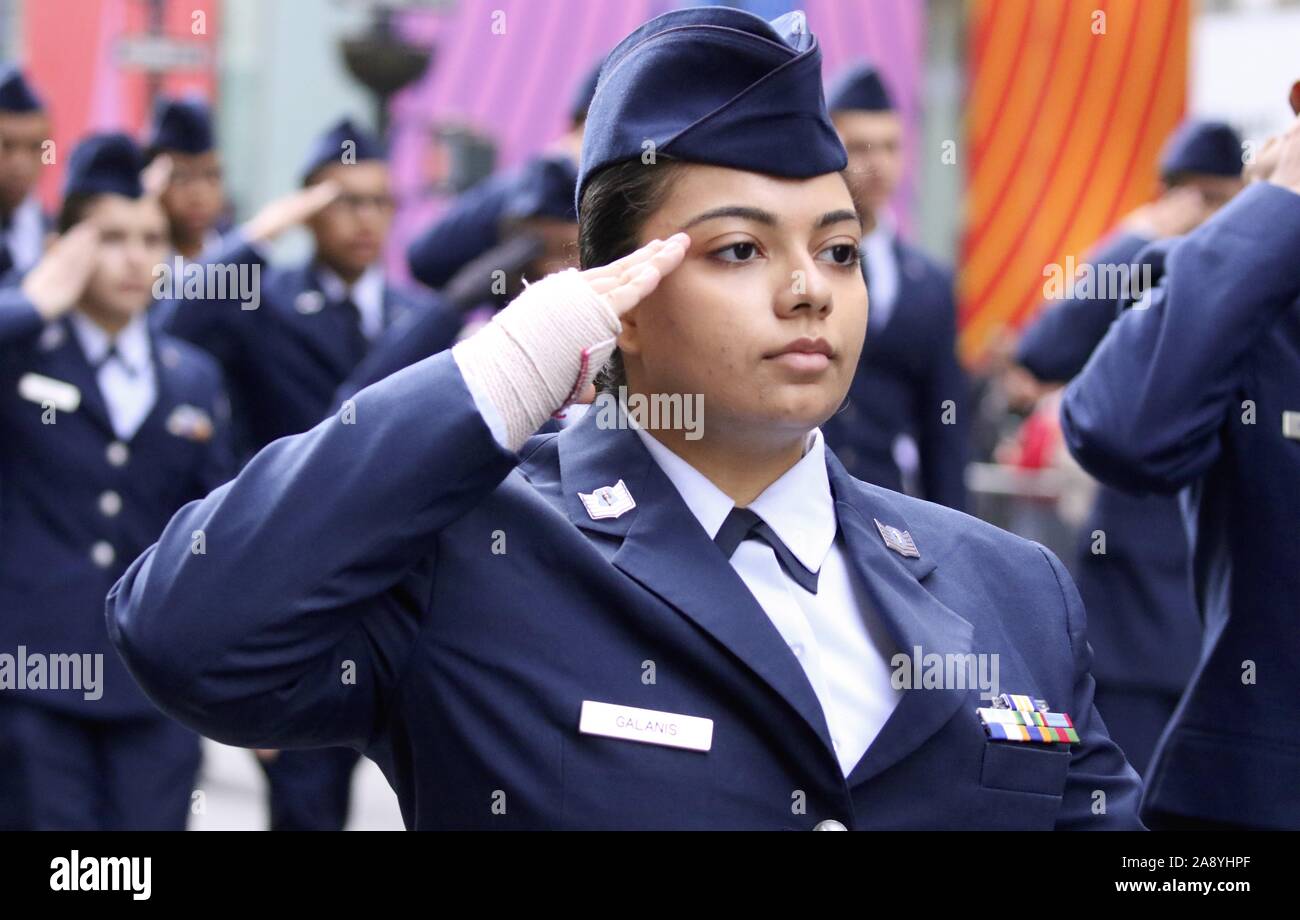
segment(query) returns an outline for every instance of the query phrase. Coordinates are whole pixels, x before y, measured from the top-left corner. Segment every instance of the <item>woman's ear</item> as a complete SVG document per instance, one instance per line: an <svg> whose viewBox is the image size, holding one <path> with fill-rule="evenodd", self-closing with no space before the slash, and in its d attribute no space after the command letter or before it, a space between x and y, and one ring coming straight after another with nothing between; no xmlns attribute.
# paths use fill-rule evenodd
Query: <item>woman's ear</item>
<svg viewBox="0 0 1300 920"><path fill-rule="evenodd" d="M1295 114L1300 115L1300 80L1297 80L1291 88L1289 98L1290 106Z"/></svg>
<svg viewBox="0 0 1300 920"><path fill-rule="evenodd" d="M639 331L638 316L640 303L621 315L622 330L618 337L617 346L624 355L639 355L640 350L639 343Z"/></svg>

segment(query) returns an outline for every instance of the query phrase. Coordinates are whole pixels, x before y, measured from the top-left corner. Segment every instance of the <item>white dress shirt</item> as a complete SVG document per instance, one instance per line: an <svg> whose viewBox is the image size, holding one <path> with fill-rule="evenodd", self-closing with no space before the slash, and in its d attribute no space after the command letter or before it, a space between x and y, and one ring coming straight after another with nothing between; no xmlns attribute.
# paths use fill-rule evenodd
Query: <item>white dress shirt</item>
<svg viewBox="0 0 1300 920"><path fill-rule="evenodd" d="M861 249L869 281L869 293L870 303L869 324L872 329L882 329L887 324L896 304L900 285L900 271L894 248L895 232L892 220L887 214L878 215L875 228L862 239Z"/></svg>
<svg viewBox="0 0 1300 920"><path fill-rule="evenodd" d="M805 592L781 567L773 550L762 540L746 539L729 560L798 660L820 702L843 774L847 777L900 701L902 692L892 687L889 660L895 651L890 636L873 609L837 535L838 528L820 428L808 434L803 457L747 506L762 518L803 565L818 574L818 593ZM736 504L706 477L648 433L633 428L711 539Z"/></svg>
<svg viewBox="0 0 1300 920"><path fill-rule="evenodd" d="M324 294L332 302L339 302L349 297L358 309L361 317L362 332L368 340L373 341L381 335L385 327L384 306L384 274L381 266L377 264L369 266L351 287L333 271L322 265L316 267Z"/></svg>
<svg viewBox="0 0 1300 920"><path fill-rule="evenodd" d="M83 314L74 311L70 317L74 333L90 365L96 369L96 379L107 409L112 426L119 440L129 442L152 410L157 398L157 387L145 314L136 315L114 338ZM111 347L116 347L116 355L108 361L103 360Z"/></svg>

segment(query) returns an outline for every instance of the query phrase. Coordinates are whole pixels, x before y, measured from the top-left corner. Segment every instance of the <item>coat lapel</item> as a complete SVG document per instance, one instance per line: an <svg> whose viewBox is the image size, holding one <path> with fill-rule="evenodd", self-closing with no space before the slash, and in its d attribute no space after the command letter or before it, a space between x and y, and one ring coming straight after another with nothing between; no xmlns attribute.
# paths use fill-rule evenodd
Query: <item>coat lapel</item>
<svg viewBox="0 0 1300 920"><path fill-rule="evenodd" d="M924 655L967 655L972 651L973 629L970 623L934 597L922 584L938 565L923 534L916 535L886 490L868 487L850 477L836 457L828 449L827 462L840 527L849 557L876 611L898 649L911 660L918 646ZM969 697L969 689L926 689L913 687L904 691L899 704L849 776L850 786L862 783L902 760L945 725ZM921 554L919 558L904 556L887 547L874 521L910 531Z"/></svg>
<svg viewBox="0 0 1300 920"><path fill-rule="evenodd" d="M623 538L612 560L615 565L710 635L778 693L800 716L821 741L828 755L832 750L829 732L820 704L797 659L742 580L703 529L669 479L630 428L600 428L597 423L598 412L593 408L575 425L559 435L561 478L566 510L571 521L584 530ZM592 520L577 494L616 484L622 479L637 505L619 517Z"/></svg>
<svg viewBox="0 0 1300 920"><path fill-rule="evenodd" d="M351 353L345 332L338 320L337 308L324 293L324 288L313 267L309 266L298 269L284 280L287 302L282 306L286 312L288 325L306 350L314 354L324 367L328 368L330 376L340 381L346 378L355 367L357 360Z"/></svg>
<svg viewBox="0 0 1300 920"><path fill-rule="evenodd" d="M796 711L833 757L833 750L821 705L799 662L744 583L714 545L669 480L631 430L598 427L595 409L558 437L564 506L570 520L583 530L622 539L612 562L722 644ZM853 479L828 449L827 462L839 525L849 559L897 648L911 656L918 645L924 654L967 655L972 651L972 624L936 599L922 584L938 564L922 536L915 535L921 558L904 557L887 548L872 519L907 530L909 525L885 490L871 488ZM902 760L943 727L969 698L969 689L905 689L901 701L847 780L852 786L867 780ZM616 484L621 478L637 504L618 518L591 519L577 494Z"/></svg>

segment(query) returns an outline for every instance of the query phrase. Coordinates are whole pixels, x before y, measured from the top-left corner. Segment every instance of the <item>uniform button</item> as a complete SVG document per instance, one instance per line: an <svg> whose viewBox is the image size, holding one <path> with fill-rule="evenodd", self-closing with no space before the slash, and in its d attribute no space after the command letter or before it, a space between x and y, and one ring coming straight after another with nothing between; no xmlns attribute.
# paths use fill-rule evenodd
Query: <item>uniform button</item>
<svg viewBox="0 0 1300 920"><path fill-rule="evenodd" d="M99 509L102 514L107 517L114 517L120 512L122 505L122 500L120 494L114 491L109 490L102 493L99 497Z"/></svg>
<svg viewBox="0 0 1300 920"><path fill-rule="evenodd" d="M126 464L129 458L129 450L125 444L119 441L114 441L107 446L106 453L106 459L113 467L120 467Z"/></svg>
<svg viewBox="0 0 1300 920"><path fill-rule="evenodd" d="M847 829L845 825L837 820L832 819L829 819L818 822L813 829L815 831L846 831Z"/></svg>
<svg viewBox="0 0 1300 920"><path fill-rule="evenodd" d="M115 560L116 554L112 545L105 541L99 541L94 544L91 551L91 558L95 565L101 568L107 568L111 566Z"/></svg>

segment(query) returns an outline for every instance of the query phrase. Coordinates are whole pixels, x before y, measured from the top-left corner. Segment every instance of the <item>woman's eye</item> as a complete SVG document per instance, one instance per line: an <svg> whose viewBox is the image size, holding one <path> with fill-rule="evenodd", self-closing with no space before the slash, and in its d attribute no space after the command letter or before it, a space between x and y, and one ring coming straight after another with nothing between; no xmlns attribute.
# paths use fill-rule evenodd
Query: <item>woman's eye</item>
<svg viewBox="0 0 1300 920"><path fill-rule="evenodd" d="M752 242L739 242L717 250L713 255L725 262L744 262L751 261L753 257L757 255L757 246ZM731 253L735 258L727 256Z"/></svg>
<svg viewBox="0 0 1300 920"><path fill-rule="evenodd" d="M849 266L857 264L859 260L859 251L857 246L845 243L827 247L823 252L829 255L832 262L840 266Z"/></svg>

